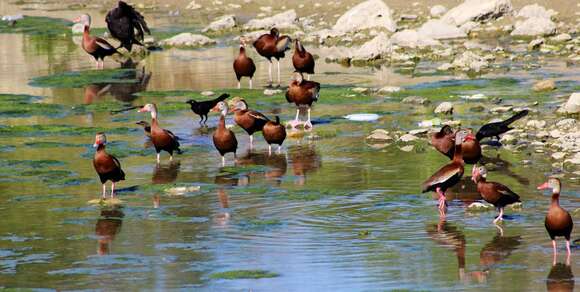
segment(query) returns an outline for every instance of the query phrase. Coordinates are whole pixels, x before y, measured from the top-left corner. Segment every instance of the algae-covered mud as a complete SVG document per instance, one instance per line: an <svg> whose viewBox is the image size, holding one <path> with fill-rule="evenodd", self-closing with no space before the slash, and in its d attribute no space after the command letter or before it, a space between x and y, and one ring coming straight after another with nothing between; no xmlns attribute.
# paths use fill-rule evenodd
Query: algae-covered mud
<svg viewBox="0 0 580 292"><path fill-rule="evenodd" d="M549 193L536 190L550 175L562 179L560 203L578 223L580 216L580 143L578 114L557 112L580 89L578 25L575 16L580 8L565 1L545 1L539 3L559 13L551 18L559 26L539 44L506 32L496 35L513 15L482 22L467 37L445 41L443 47L394 47L366 60L339 52L360 53L356 48L372 40L371 29L322 40L311 32L327 29L359 1L286 2L254 1L247 3L212 1L141 1L134 3L154 29L148 52L106 59L104 70L94 70L93 60L79 47L79 37L71 33L72 19L82 13L92 13L95 35L106 32L103 18L112 1L62 1L0 2L0 15L26 15L14 24L0 23L0 202L0 288L66 290L335 291L512 291L573 290L580 271L578 260L578 230L572 231L572 254L568 263L563 240L558 241L558 255L555 260L543 220L550 203ZM285 123L295 118L296 107L286 101L285 92L292 75L291 50L281 62L281 88L266 88L269 64L250 47L246 50L257 66L253 90L244 78L239 90L231 65L239 50L237 36L261 30L244 27L248 21L272 16L293 8L300 19L280 31L300 35L306 48L316 56L316 72L310 79L321 83L320 97L312 109L313 131L290 130L280 153L270 152L261 134L256 132L251 150L247 133L235 124L231 115L226 118L239 143L236 162L229 153L224 167L211 139L218 125L218 113L211 113L205 127L186 101L212 99L224 93L243 98L251 108ZM492 224L497 212L483 201L470 177L472 165L466 165L464 178L447 192L448 211L444 220L438 216L436 194L421 193L421 183L449 160L429 145L429 135L445 124L477 130L488 121L505 119L525 109L530 113L498 142L485 140L480 164L487 167L489 180L503 183L520 196L522 204L506 208L503 223ZM101 184L92 164L96 132L107 133L107 151L119 159L127 179L117 184L117 199L101 201ZM147 103L157 103L160 125L178 135L183 152L171 161L165 152L157 165L152 144L137 121L150 121L150 115L136 110ZM419 27L431 18L433 1L387 1L399 29L384 32L391 43L394 33ZM161 48L158 42L182 32L202 33L217 42L203 48ZM235 13L238 25L220 30L205 30L216 18ZM458 61L467 50L481 56L464 64ZM529 2L512 1L516 13ZM450 10L460 1L438 1ZM561 32L571 35L565 42L554 38Z"/></svg>

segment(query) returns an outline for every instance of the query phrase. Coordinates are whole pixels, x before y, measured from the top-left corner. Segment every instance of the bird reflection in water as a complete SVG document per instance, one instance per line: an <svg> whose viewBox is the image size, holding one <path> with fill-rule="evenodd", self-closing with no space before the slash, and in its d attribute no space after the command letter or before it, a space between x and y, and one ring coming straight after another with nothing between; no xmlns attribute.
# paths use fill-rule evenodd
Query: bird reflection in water
<svg viewBox="0 0 580 292"><path fill-rule="evenodd" d="M132 58L122 63L121 68L126 69L136 69L128 73L120 78L119 81L126 79L126 83L118 82L120 83L96 83L87 85L84 89L84 104L91 104L97 101L108 93L116 99L123 102L131 102L139 97L134 94L146 90L152 75L152 73L146 71L145 67L137 68L138 63L133 62Z"/></svg>
<svg viewBox="0 0 580 292"><path fill-rule="evenodd" d="M484 271L488 271L496 264L508 258L521 244L521 236L503 236L503 230L500 226L496 226L498 229L498 233L494 236L492 240L485 245L482 249L480 253L480 263L484 270Z"/></svg>
<svg viewBox="0 0 580 292"><path fill-rule="evenodd" d="M510 168L514 165L511 163L501 158L499 154L497 154L496 157L487 156L483 156L480 161L480 165L486 165L486 168L488 168L488 171L495 171L502 174L513 178L521 184L525 185L529 185L529 179L521 176L514 172ZM490 166L492 163L494 167Z"/></svg>
<svg viewBox="0 0 580 292"><path fill-rule="evenodd" d="M160 205L160 196L157 194L156 193L153 197L153 208L155 209L159 209Z"/></svg>
<svg viewBox="0 0 580 292"><path fill-rule="evenodd" d="M574 291L575 283L574 276L571 267L569 254L565 263L556 263L556 258L554 258L551 269L547 277L546 283L547 291L553 292L558 291Z"/></svg>
<svg viewBox="0 0 580 292"><path fill-rule="evenodd" d="M256 177L260 177L264 176L267 180L276 182L278 185L281 183L280 178L286 174L287 168L287 162L286 155L282 154L270 154L266 151L260 152L256 152L253 150L248 150L245 155L241 156L238 160L237 164L243 166L260 165L267 166L267 170L263 171L258 171L247 173L248 180L252 180L252 178Z"/></svg>
<svg viewBox="0 0 580 292"><path fill-rule="evenodd" d="M220 187L217 191L217 195L220 207L220 211L214 216L214 220L217 224L219 226L226 226L228 223L230 218L229 205L229 197L225 189Z"/></svg>
<svg viewBox="0 0 580 292"><path fill-rule="evenodd" d="M97 251L99 255L106 255L110 253L110 247L117 234L119 233L122 225L122 219L124 216L124 214L120 208L113 208L115 209L101 210L101 218L97 220L95 229L95 233L98 238L98 249Z"/></svg>
<svg viewBox="0 0 580 292"><path fill-rule="evenodd" d="M482 200L482 196L477 190L477 186L471 179L471 177L463 177L457 184L447 190L446 200L452 201L455 200L459 200L463 205L468 206L474 202L478 202ZM437 194L433 193L433 200L438 198Z"/></svg>
<svg viewBox="0 0 580 292"><path fill-rule="evenodd" d="M180 161L172 161L167 164L157 164L154 169L152 177L152 182L155 184L165 184L174 182L177 178L180 170Z"/></svg>
<svg viewBox="0 0 580 292"><path fill-rule="evenodd" d="M446 222L444 218L441 218L437 224L427 226L426 231L429 236L438 244L446 248L451 249L455 252L457 258L459 279L462 280L465 278L465 263L466 241L465 237L463 232L457 228L454 224Z"/></svg>
<svg viewBox="0 0 580 292"><path fill-rule="evenodd" d="M107 93L108 93L112 85L108 84L88 84L84 89L84 104L91 104L98 100Z"/></svg>
<svg viewBox="0 0 580 292"><path fill-rule="evenodd" d="M297 180L294 182L298 185L304 185L305 183L307 173L313 172L319 169L322 164L322 160L320 156L316 151L315 146L311 144L304 145L293 145L288 147L288 155L291 162L292 166L293 175L297 176Z"/></svg>

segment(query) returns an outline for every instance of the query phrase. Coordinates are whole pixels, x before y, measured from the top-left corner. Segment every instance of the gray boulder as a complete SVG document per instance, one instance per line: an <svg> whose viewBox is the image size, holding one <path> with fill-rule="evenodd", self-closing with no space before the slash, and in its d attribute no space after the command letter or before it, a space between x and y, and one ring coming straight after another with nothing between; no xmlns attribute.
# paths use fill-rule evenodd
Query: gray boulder
<svg viewBox="0 0 580 292"><path fill-rule="evenodd" d="M298 18L295 10L291 9L272 16L260 19L253 19L247 22L244 26L246 30L269 29L273 27L276 27L280 29L297 29Z"/></svg>
<svg viewBox="0 0 580 292"><path fill-rule="evenodd" d="M556 31L556 24L548 18L533 17L525 20L516 22L515 28L511 33L512 36L534 36L553 35Z"/></svg>
<svg viewBox="0 0 580 292"><path fill-rule="evenodd" d="M233 15L225 15L215 20L202 30L202 32L217 31L225 30L233 28L237 26L237 22L235 16Z"/></svg>
<svg viewBox="0 0 580 292"><path fill-rule="evenodd" d="M580 92L577 92L572 94L568 100L558 111L561 113L571 114L575 114L580 113Z"/></svg>
<svg viewBox="0 0 580 292"><path fill-rule="evenodd" d="M416 30L406 29L407 30L399 31L392 35L391 39L391 43L403 47L411 47L409 48L436 46L440 46L441 44L440 42L428 36L423 35L418 33Z"/></svg>
<svg viewBox="0 0 580 292"><path fill-rule="evenodd" d="M393 33L397 28L396 21L393 19L391 9L381 0L367 0L355 6L349 10L338 19L332 30L337 33L344 34L370 28L384 28Z"/></svg>
<svg viewBox="0 0 580 292"><path fill-rule="evenodd" d="M467 37L466 33L457 27L441 20L430 20L425 23L418 29L418 34L429 37L437 40L442 39L446 39L463 38Z"/></svg>
<svg viewBox="0 0 580 292"><path fill-rule="evenodd" d="M479 22L486 21L490 19L494 19L512 11L512 5L510 0L465 0L465 2L449 10L441 19L456 26L460 26L469 21L475 21Z"/></svg>
<svg viewBox="0 0 580 292"><path fill-rule="evenodd" d="M433 17L439 17L446 13L447 12L447 8L441 5L434 5L430 10L430 15Z"/></svg>
<svg viewBox="0 0 580 292"><path fill-rule="evenodd" d="M216 41L205 36L197 34L187 33L182 33L161 41L160 44L164 46L181 47L200 47L215 44Z"/></svg>

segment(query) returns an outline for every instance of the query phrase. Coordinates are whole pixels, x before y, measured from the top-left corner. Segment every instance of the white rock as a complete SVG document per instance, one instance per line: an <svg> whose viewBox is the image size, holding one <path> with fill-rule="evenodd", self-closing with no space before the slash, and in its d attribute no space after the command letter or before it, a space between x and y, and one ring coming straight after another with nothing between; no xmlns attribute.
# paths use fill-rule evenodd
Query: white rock
<svg viewBox="0 0 580 292"><path fill-rule="evenodd" d="M278 89L265 89L263 92L263 94L267 96L271 96L282 93L282 90Z"/></svg>
<svg viewBox="0 0 580 292"><path fill-rule="evenodd" d="M511 33L512 36L534 36L551 35L555 33L556 29L556 24L549 19L545 18L533 17L535 18L530 18L523 21L518 21L515 25L515 29Z"/></svg>
<svg viewBox="0 0 580 292"><path fill-rule="evenodd" d="M406 143L407 142L412 142L410 141L418 140L419 138L413 135L410 134L406 134L402 136L398 139L401 141Z"/></svg>
<svg viewBox="0 0 580 292"><path fill-rule="evenodd" d="M447 8L441 5L434 5L430 10L430 15L433 17L439 17L446 13L447 12Z"/></svg>
<svg viewBox="0 0 580 292"><path fill-rule="evenodd" d="M225 15L215 20L202 30L202 32L215 31L225 30L230 29L236 27L237 23L236 19L234 15Z"/></svg>
<svg viewBox="0 0 580 292"><path fill-rule="evenodd" d="M387 35L381 32L376 37L371 40L367 42L357 49L352 50L351 57L354 60L373 60L381 57L391 53L392 51L392 46Z"/></svg>
<svg viewBox="0 0 580 292"><path fill-rule="evenodd" d="M405 146L398 148L402 151L406 152L410 152L414 149L414 145L409 145Z"/></svg>
<svg viewBox="0 0 580 292"><path fill-rule="evenodd" d="M366 139L378 141L390 141L394 139L390 136L388 131L381 129L376 129L371 132L371 135L367 136Z"/></svg>
<svg viewBox="0 0 580 292"><path fill-rule="evenodd" d="M566 153L562 152L556 152L551 155L553 159L559 160L563 159L566 155Z"/></svg>
<svg viewBox="0 0 580 292"><path fill-rule="evenodd" d="M550 91L555 89L556 87L556 85L554 81L550 79L546 80L543 80L538 82L533 85L533 90L537 92L546 91Z"/></svg>
<svg viewBox="0 0 580 292"><path fill-rule="evenodd" d="M476 22L472 21L468 21L460 26L459 29L463 31L463 32L467 34L469 33L476 28L479 27L480 24Z"/></svg>
<svg viewBox="0 0 580 292"><path fill-rule="evenodd" d="M465 2L449 10L442 18L445 22L459 26L469 21L476 21L480 22L486 20L500 17L512 10L512 6L510 0L466 0Z"/></svg>
<svg viewBox="0 0 580 292"><path fill-rule="evenodd" d="M167 39L160 41L161 45L171 46L184 47L199 47L214 44L216 43L216 41L205 36L197 34L187 33L182 33Z"/></svg>
<svg viewBox="0 0 580 292"><path fill-rule="evenodd" d="M437 67L437 70L442 71L446 71L453 68L453 65L450 63L445 63L441 64L441 65Z"/></svg>
<svg viewBox="0 0 580 292"><path fill-rule="evenodd" d="M562 128L569 128L575 126L577 122L575 119L571 118L567 118L557 122L556 126Z"/></svg>
<svg viewBox="0 0 580 292"><path fill-rule="evenodd" d="M409 131L409 134L414 135L419 135L427 133L430 130L425 128L424 128L422 129L416 129Z"/></svg>
<svg viewBox="0 0 580 292"><path fill-rule="evenodd" d="M533 40L528 44L527 48L531 51L539 49L542 44L544 44L545 41L544 38L537 38Z"/></svg>
<svg viewBox="0 0 580 292"><path fill-rule="evenodd" d="M560 130L554 129L556 130L553 130L549 132L549 136L556 139L561 137L562 136L562 132Z"/></svg>
<svg viewBox="0 0 580 292"><path fill-rule="evenodd" d="M297 24L298 20L295 10L291 9L281 13L268 17L260 19L253 19L247 22L243 27L248 30L265 29L269 29L273 27L276 27L280 29L294 29L298 28Z"/></svg>
<svg viewBox="0 0 580 292"><path fill-rule="evenodd" d="M501 106L499 107L495 107L490 110L493 113L503 113L508 112L513 110L513 106Z"/></svg>
<svg viewBox="0 0 580 292"><path fill-rule="evenodd" d="M467 37L466 33L460 29L455 26L441 20L430 20L425 23L418 29L418 33L425 36L429 37L433 39L446 39L463 38Z"/></svg>
<svg viewBox="0 0 580 292"><path fill-rule="evenodd" d="M565 113L570 114L580 113L580 92L576 92L571 95L567 102L563 105L562 105L558 111L561 113Z"/></svg>
<svg viewBox="0 0 580 292"><path fill-rule="evenodd" d="M575 154L572 158L565 160L565 162L575 164L580 164L580 152L579 152Z"/></svg>
<svg viewBox="0 0 580 292"><path fill-rule="evenodd" d="M466 208L470 211L482 211L493 210L494 208L495 207L491 204L482 202L476 202L472 203Z"/></svg>
<svg viewBox="0 0 580 292"><path fill-rule="evenodd" d="M427 36L419 34L416 30L405 29L407 30L399 31L392 35L391 39L391 43L397 45L401 47L407 47L414 48L419 47L440 46L441 44L440 42Z"/></svg>
<svg viewBox="0 0 580 292"><path fill-rule="evenodd" d="M533 4L531 5L527 5L522 8L517 14L516 17L533 18L537 17L540 18L545 18L549 19L553 16L557 14L554 10L546 10L544 7L537 4Z"/></svg>
<svg viewBox="0 0 580 292"><path fill-rule="evenodd" d="M420 105L424 105L429 103L431 102L427 99L422 97L416 96L407 96L409 97L405 97L401 102L403 103Z"/></svg>
<svg viewBox="0 0 580 292"><path fill-rule="evenodd" d="M206 96L212 96L216 94L212 91L203 91L202 93L201 91L201 95Z"/></svg>
<svg viewBox="0 0 580 292"><path fill-rule="evenodd" d="M480 100L487 99L489 98L485 95L481 93L477 93L479 94L470 95L472 96L467 95L463 95L459 96L463 99L472 100Z"/></svg>
<svg viewBox="0 0 580 292"><path fill-rule="evenodd" d="M399 92L403 89L401 87L393 86L386 86L379 89L378 92L383 94L388 93L392 93Z"/></svg>
<svg viewBox="0 0 580 292"><path fill-rule="evenodd" d="M469 70L479 72L483 69L487 68L489 65L485 58L471 51L465 51L464 53L457 57L453 60L452 65L456 68L461 68L465 70Z"/></svg>
<svg viewBox="0 0 580 292"><path fill-rule="evenodd" d="M341 34L372 28L384 28L393 33L397 28L396 23L393 19L391 9L381 0L367 0L355 6L349 10L338 19L332 30Z"/></svg>
<svg viewBox="0 0 580 292"><path fill-rule="evenodd" d="M356 87L351 89L353 92L360 93L367 93L369 92L369 88L361 87Z"/></svg>
<svg viewBox="0 0 580 292"><path fill-rule="evenodd" d="M454 109L453 104L450 102L442 102L435 108L434 113L438 114L442 113L443 114L452 114Z"/></svg>
<svg viewBox="0 0 580 292"><path fill-rule="evenodd" d="M564 42L568 41L572 39L571 35L566 33L561 33L563 34L560 34L551 38L552 41L557 42Z"/></svg>
<svg viewBox="0 0 580 292"><path fill-rule="evenodd" d="M528 127L532 128L541 129L545 127L546 125L546 121L540 120L529 120L526 125Z"/></svg>
<svg viewBox="0 0 580 292"><path fill-rule="evenodd" d="M500 138L500 142L503 144L511 145L515 145L517 140L517 139L514 135L510 134L505 134Z"/></svg>
<svg viewBox="0 0 580 292"><path fill-rule="evenodd" d="M186 9L192 10L196 10L202 8L202 5L196 3L196 1L194 0L195 1L191 1L186 7Z"/></svg>

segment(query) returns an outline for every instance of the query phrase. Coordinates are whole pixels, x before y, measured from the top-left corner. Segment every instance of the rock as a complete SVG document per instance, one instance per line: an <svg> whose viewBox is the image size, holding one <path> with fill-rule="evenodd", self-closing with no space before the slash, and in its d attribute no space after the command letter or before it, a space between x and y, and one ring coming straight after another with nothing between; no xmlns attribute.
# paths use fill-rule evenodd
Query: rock
<svg viewBox="0 0 580 292"><path fill-rule="evenodd" d="M543 80L538 82L533 85L533 90L537 92L546 91L550 91L555 89L556 87L556 85L554 81L549 79L547 80Z"/></svg>
<svg viewBox="0 0 580 292"><path fill-rule="evenodd" d="M447 12L447 8L441 5L434 5L430 10L430 15L433 17L439 17L446 13Z"/></svg>
<svg viewBox="0 0 580 292"><path fill-rule="evenodd" d="M188 187L176 187L165 189L165 192L169 194L169 195L180 196L181 196L187 193L196 192L200 191L200 186L192 186Z"/></svg>
<svg viewBox="0 0 580 292"><path fill-rule="evenodd" d="M576 92L574 93L573 93L565 104L561 106L558 112L568 114L573 114L580 113L580 92Z"/></svg>
<svg viewBox="0 0 580 292"><path fill-rule="evenodd" d="M453 68L453 65L450 63L445 63L441 64L441 65L437 67L437 70L441 71L445 71L449 70Z"/></svg>
<svg viewBox="0 0 580 292"><path fill-rule="evenodd" d="M441 19L453 25L460 26L469 21L474 21L481 22L500 17L512 10L512 6L510 0L465 0L465 2L449 10Z"/></svg>
<svg viewBox="0 0 580 292"><path fill-rule="evenodd" d="M556 126L560 128L568 128L572 127L576 125L576 120L572 118L566 118L568 119L564 119L556 123Z"/></svg>
<svg viewBox="0 0 580 292"><path fill-rule="evenodd" d="M191 1L186 7L186 9L192 10L196 10L202 8L202 5L196 3L196 1L194 0L195 1Z"/></svg>
<svg viewBox="0 0 580 292"><path fill-rule="evenodd" d="M529 120L526 125L527 127L532 128L541 129L545 127L546 125L546 121L534 120Z"/></svg>
<svg viewBox="0 0 580 292"><path fill-rule="evenodd" d="M263 94L267 96L271 96L282 93L282 90L278 89L265 89L263 92Z"/></svg>
<svg viewBox="0 0 580 292"><path fill-rule="evenodd" d="M414 145L406 145L408 146L404 146L399 148L400 150L405 152L409 152L413 151L414 147Z"/></svg>
<svg viewBox="0 0 580 292"><path fill-rule="evenodd" d="M442 125L440 124L442 123L441 119L437 118L436 118L429 120L425 120L418 123L418 126L421 127L430 127Z"/></svg>
<svg viewBox="0 0 580 292"><path fill-rule="evenodd" d="M206 96L212 96L216 94L212 91L204 91L200 93L201 95Z"/></svg>
<svg viewBox="0 0 580 292"><path fill-rule="evenodd" d="M556 42L566 42L572 39L571 35L566 33L561 33L563 34L560 34L551 38L551 41Z"/></svg>
<svg viewBox="0 0 580 292"><path fill-rule="evenodd" d="M572 158L565 160L566 163L579 164L580 164L580 152L579 152L575 154Z"/></svg>
<svg viewBox="0 0 580 292"><path fill-rule="evenodd" d="M545 40L542 38L538 38L533 40L527 45L528 50L532 51L534 50L538 50L543 43L544 45Z"/></svg>
<svg viewBox="0 0 580 292"><path fill-rule="evenodd" d="M515 28L510 35L515 36L534 36L551 35L556 32L556 24L549 19L545 18L534 17L525 20L516 22Z"/></svg>
<svg viewBox="0 0 580 292"><path fill-rule="evenodd" d="M562 152L557 152L555 153L554 153L550 156L554 159L559 160L563 159L566 155L566 153Z"/></svg>
<svg viewBox="0 0 580 292"><path fill-rule="evenodd" d="M413 135L409 134L406 134L402 136L399 139L399 141L405 142L405 143L413 141L420 139L419 138Z"/></svg>
<svg viewBox="0 0 580 292"><path fill-rule="evenodd" d="M243 27L248 30L267 29L271 29L272 27L276 27L279 29L296 29L298 28L297 24L298 20L295 10L291 9L281 13L268 17L260 19L253 19L247 22Z"/></svg>
<svg viewBox="0 0 580 292"><path fill-rule="evenodd" d="M553 130L549 132L549 136L556 139L561 137L562 136L562 132L560 130L554 129L556 130Z"/></svg>
<svg viewBox="0 0 580 292"><path fill-rule="evenodd" d="M407 30L399 31L392 35L391 39L391 43L403 47L407 47L414 48L419 47L440 46L441 44L440 42L428 36L423 35L419 34L416 30L406 29Z"/></svg>
<svg viewBox="0 0 580 292"><path fill-rule="evenodd" d="M346 33L358 31L370 28L383 28L393 32L397 29L396 23L393 19L391 9L381 0L367 0L355 6L349 10L338 19L332 29L334 31L340 34L346 34Z"/></svg>
<svg viewBox="0 0 580 292"><path fill-rule="evenodd" d="M390 136L388 131L381 129L375 129L377 130L373 130L370 135L365 138L369 140L380 141L390 141L394 140L393 137Z"/></svg>
<svg viewBox="0 0 580 292"><path fill-rule="evenodd" d="M165 46L180 47L200 47L215 44L216 41L205 36L197 34L187 33L182 33L167 39L160 41L160 44Z"/></svg>
<svg viewBox="0 0 580 292"><path fill-rule="evenodd" d="M467 34L478 27L479 27L480 24L476 22L470 21L468 21L459 27L459 29L463 31L463 32Z"/></svg>
<svg viewBox="0 0 580 292"><path fill-rule="evenodd" d="M481 93L477 93L479 94L470 95L472 96L466 95L461 95L460 98L470 100L481 100L489 98L485 95Z"/></svg>
<svg viewBox="0 0 580 292"><path fill-rule="evenodd" d="M418 29L418 33L420 34L436 40L442 39L446 39L463 38L467 37L467 34L463 31L455 26L441 20L430 20L425 23Z"/></svg>
<svg viewBox="0 0 580 292"><path fill-rule="evenodd" d="M527 5L523 7L519 11L516 16L518 17L529 18L544 18L549 19L553 16L557 14L554 10L546 10L544 7L537 4L533 4L531 5Z"/></svg>
<svg viewBox="0 0 580 292"><path fill-rule="evenodd" d="M513 106L501 106L499 107L495 107L490 110L493 113L503 113L508 112L513 110Z"/></svg>
<svg viewBox="0 0 580 292"><path fill-rule="evenodd" d="M386 86L379 89L378 92L383 94L388 93L393 93L401 91L402 89L401 87L393 86Z"/></svg>
<svg viewBox="0 0 580 292"><path fill-rule="evenodd" d="M233 15L225 15L215 20L202 30L202 32L215 31L219 31L231 29L237 26L237 22L235 16Z"/></svg>
<svg viewBox="0 0 580 292"><path fill-rule="evenodd" d="M426 134L429 130L425 128L421 129L416 129L409 131L409 134L414 135L419 135Z"/></svg>
<svg viewBox="0 0 580 292"><path fill-rule="evenodd" d="M365 94L369 92L369 88L360 87L356 87L351 89L353 92Z"/></svg>
<svg viewBox="0 0 580 292"><path fill-rule="evenodd" d="M485 58L471 51L465 51L464 53L457 57L453 60L452 65L456 68L460 68L466 71L480 72L481 70L489 67L489 65Z"/></svg>
<svg viewBox="0 0 580 292"><path fill-rule="evenodd" d="M539 131L536 133L536 137L540 139L544 139L548 137L549 137L549 133L546 131ZM537 145L535 144L533 143L539 143L543 146L544 144L540 142L536 141L531 144L533 145Z"/></svg>
<svg viewBox="0 0 580 292"><path fill-rule="evenodd" d="M350 57L354 60L373 60L389 54L392 52L392 46L387 35L381 32L376 37L371 40L367 42L357 49L353 50Z"/></svg>
<svg viewBox="0 0 580 292"><path fill-rule="evenodd" d="M500 138L500 142L503 144L510 145L515 145L517 140L517 139L514 135L510 134L505 134Z"/></svg>
<svg viewBox="0 0 580 292"><path fill-rule="evenodd" d="M454 109L453 104L450 102L442 102L435 108L434 113L439 114L452 114Z"/></svg>
<svg viewBox="0 0 580 292"><path fill-rule="evenodd" d="M401 102L403 103L419 105L425 105L430 103L431 102L427 99L422 97L416 96L407 96L409 97L405 97Z"/></svg>
<svg viewBox="0 0 580 292"><path fill-rule="evenodd" d="M417 19L418 17L417 15L411 14L402 14L400 17L401 20L409 20L413 21Z"/></svg>
<svg viewBox="0 0 580 292"><path fill-rule="evenodd" d="M484 202L473 202L475 203L471 203L468 207L467 205L467 210L472 211L484 211L493 210L495 207L491 204Z"/></svg>

